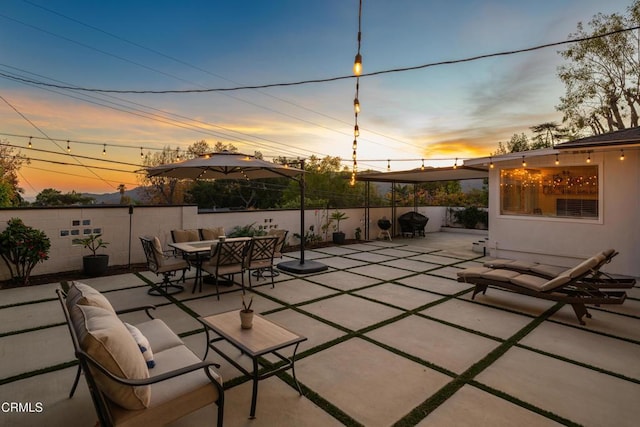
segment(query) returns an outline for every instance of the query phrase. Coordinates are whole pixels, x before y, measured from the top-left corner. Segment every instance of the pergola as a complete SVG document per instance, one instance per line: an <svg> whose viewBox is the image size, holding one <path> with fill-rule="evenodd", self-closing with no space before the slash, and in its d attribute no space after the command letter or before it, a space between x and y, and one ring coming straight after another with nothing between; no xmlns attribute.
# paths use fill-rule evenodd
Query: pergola
<svg viewBox="0 0 640 427"><path fill-rule="evenodd" d="M466 166L431 168L426 167L403 171L366 173L357 175L356 180L368 182L365 188L365 238L369 239L370 209L370 182L381 182L392 183L391 197L392 211L392 233L395 233L396 221L396 199L395 184L399 183L410 184L414 184L414 196L418 194L415 184L428 182L447 181L453 181L488 178L488 168L480 165L474 167ZM417 211L417 197L414 197L414 211Z"/></svg>

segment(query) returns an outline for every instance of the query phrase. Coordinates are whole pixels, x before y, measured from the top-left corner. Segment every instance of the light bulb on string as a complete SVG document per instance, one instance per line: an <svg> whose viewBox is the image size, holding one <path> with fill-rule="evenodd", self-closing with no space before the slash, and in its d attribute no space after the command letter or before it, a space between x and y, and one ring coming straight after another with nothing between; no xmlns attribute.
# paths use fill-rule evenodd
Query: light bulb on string
<svg viewBox="0 0 640 427"><path fill-rule="evenodd" d="M489 166L492 170L494 168L494 164L492 160L492 157L490 157L490 162Z"/></svg>
<svg viewBox="0 0 640 427"><path fill-rule="evenodd" d="M143 147L140 147L140 158L143 159L144 157L143 151Z"/></svg>
<svg viewBox="0 0 640 427"><path fill-rule="evenodd" d="M103 144L103 150L102 155L105 156L106 154L106 144Z"/></svg>
<svg viewBox="0 0 640 427"><path fill-rule="evenodd" d="M457 164L458 158L456 158L454 164L453 169L457 169Z"/></svg>
<svg viewBox="0 0 640 427"><path fill-rule="evenodd" d="M362 73L362 57L360 53L357 53L355 57L353 68L353 72L355 76L360 76Z"/></svg>
<svg viewBox="0 0 640 427"><path fill-rule="evenodd" d="M555 165L559 165L560 161L559 163L559 158L557 153L555 156Z"/></svg>
<svg viewBox="0 0 640 427"><path fill-rule="evenodd" d="M72 152L71 151L70 142L71 141L67 140L67 146L66 148L68 153Z"/></svg>
<svg viewBox="0 0 640 427"><path fill-rule="evenodd" d="M526 167L527 165L526 160L525 162L525 157L523 154L522 159L522 167Z"/></svg>
<svg viewBox="0 0 640 427"><path fill-rule="evenodd" d="M356 97L354 100L354 110L355 114L359 114L361 110L360 111L360 106L359 99Z"/></svg>
<svg viewBox="0 0 640 427"><path fill-rule="evenodd" d="M32 138L31 136L29 137L28 148L32 148Z"/></svg>
<svg viewBox="0 0 640 427"><path fill-rule="evenodd" d="M588 151L588 156L586 160L586 163L591 163L591 159L590 154Z"/></svg>
<svg viewBox="0 0 640 427"><path fill-rule="evenodd" d="M389 172L391 170L390 165L390 159L388 159L387 162L388 162L387 167L387 172Z"/></svg>
<svg viewBox="0 0 640 427"><path fill-rule="evenodd" d="M359 137L360 133L359 130L359 126L356 124L354 127L354 135L355 137Z"/></svg>
<svg viewBox="0 0 640 427"><path fill-rule="evenodd" d="M420 159L422 160L421 169L421 171L424 171L425 168L424 163L424 159Z"/></svg>
<svg viewBox="0 0 640 427"><path fill-rule="evenodd" d="M620 160L624 160L625 158L624 151L625 150L621 149Z"/></svg>

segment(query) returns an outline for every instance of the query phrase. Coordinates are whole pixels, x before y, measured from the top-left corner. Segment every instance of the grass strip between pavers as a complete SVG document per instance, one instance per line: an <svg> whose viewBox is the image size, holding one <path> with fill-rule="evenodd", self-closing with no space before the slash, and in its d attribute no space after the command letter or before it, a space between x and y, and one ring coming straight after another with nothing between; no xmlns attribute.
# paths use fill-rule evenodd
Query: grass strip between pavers
<svg viewBox="0 0 640 427"><path fill-rule="evenodd" d="M560 309L565 304L561 303L556 304L504 342L479 361L465 371L399 420L394 425L398 427L404 427L413 426L420 422L465 385L473 383L475 377L505 354L511 348L548 318ZM526 408L563 424L570 425L575 425L572 422L561 417L528 404ZM501 394L499 397L505 398L506 395Z"/></svg>

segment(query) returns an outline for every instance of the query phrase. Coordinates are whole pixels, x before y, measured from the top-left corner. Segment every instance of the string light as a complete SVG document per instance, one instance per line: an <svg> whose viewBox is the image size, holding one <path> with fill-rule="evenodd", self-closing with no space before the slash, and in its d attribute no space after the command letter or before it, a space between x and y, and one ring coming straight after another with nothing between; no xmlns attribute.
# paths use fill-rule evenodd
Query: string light
<svg viewBox="0 0 640 427"><path fill-rule="evenodd" d="M387 172L390 172L391 168L390 167L390 159L388 159L387 162Z"/></svg>
<svg viewBox="0 0 640 427"><path fill-rule="evenodd" d="M456 158L454 164L453 169L457 169L457 164L458 158Z"/></svg>
<svg viewBox="0 0 640 427"><path fill-rule="evenodd" d="M425 168L424 163L424 159L422 159L421 170L422 171L424 171Z"/></svg>
<svg viewBox="0 0 640 427"><path fill-rule="evenodd" d="M494 168L494 164L492 160L492 157L490 157L490 162L489 166L492 170Z"/></svg>
<svg viewBox="0 0 640 427"><path fill-rule="evenodd" d="M527 165L526 160L525 162L525 157L523 154L522 159L522 167L526 167Z"/></svg>
<svg viewBox="0 0 640 427"><path fill-rule="evenodd" d="M144 157L143 151L143 147L140 147L140 158L143 159Z"/></svg>
<svg viewBox="0 0 640 427"><path fill-rule="evenodd" d="M28 148L32 148L32 138L31 136L29 137Z"/></svg>
<svg viewBox="0 0 640 427"><path fill-rule="evenodd" d="M590 151L589 153L588 151L588 156L586 160L586 163L591 163Z"/></svg>
<svg viewBox="0 0 640 427"><path fill-rule="evenodd" d="M106 154L106 144L103 144L103 150L102 155L105 156Z"/></svg>
<svg viewBox="0 0 640 427"><path fill-rule="evenodd" d="M358 116L361 110L359 99L359 77L362 73L362 57L360 52L361 42L361 28L362 6L362 0L359 1L358 20L357 49L357 53L355 57L353 68L353 73L356 77L356 84L354 102L354 139L352 147L353 148L352 157L353 163L350 183L351 187L355 185L357 170L357 139L360 134L358 123Z"/></svg>
<svg viewBox="0 0 640 427"><path fill-rule="evenodd" d="M68 153L72 152L71 151L70 142L71 141L67 140L67 146L66 148Z"/></svg>
<svg viewBox="0 0 640 427"><path fill-rule="evenodd" d="M624 151L625 150L621 149L620 159L622 162L625 158Z"/></svg>
<svg viewBox="0 0 640 427"><path fill-rule="evenodd" d="M559 163L559 158L557 153L555 156L555 165L559 165L560 161Z"/></svg>

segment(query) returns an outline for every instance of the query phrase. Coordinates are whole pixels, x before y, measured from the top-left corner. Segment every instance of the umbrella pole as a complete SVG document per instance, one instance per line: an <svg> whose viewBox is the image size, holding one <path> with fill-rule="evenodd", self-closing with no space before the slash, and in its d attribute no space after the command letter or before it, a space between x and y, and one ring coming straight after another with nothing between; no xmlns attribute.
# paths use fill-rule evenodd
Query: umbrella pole
<svg viewBox="0 0 640 427"><path fill-rule="evenodd" d="M305 186L304 172L303 173L299 181L301 202L300 233L300 259L298 260L283 262L277 265L278 269L288 272L299 274L313 273L327 270L329 267L316 261L305 262L305 243L306 239L305 234ZM304 160L300 160L300 168L304 171Z"/></svg>

